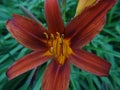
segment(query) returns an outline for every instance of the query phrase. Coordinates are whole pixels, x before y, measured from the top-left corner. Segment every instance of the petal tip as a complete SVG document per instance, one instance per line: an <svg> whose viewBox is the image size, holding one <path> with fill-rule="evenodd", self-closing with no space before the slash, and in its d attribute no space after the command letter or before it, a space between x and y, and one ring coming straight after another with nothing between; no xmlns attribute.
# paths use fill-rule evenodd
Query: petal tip
<svg viewBox="0 0 120 90"><path fill-rule="evenodd" d="M10 25L11 27L10 22L11 20L10 19L6 21L6 28L9 32L10 29Z"/></svg>
<svg viewBox="0 0 120 90"><path fill-rule="evenodd" d="M15 14L13 14L12 17L20 16L21 15Z"/></svg>
<svg viewBox="0 0 120 90"><path fill-rule="evenodd" d="M6 73L5 73L8 79L8 80L12 80L14 78L10 76L12 75L9 74L9 68Z"/></svg>
<svg viewBox="0 0 120 90"><path fill-rule="evenodd" d="M108 62L107 61L106 67L106 71L102 72L104 73L95 74L98 76L106 77L109 76L110 68L111 68L111 64Z"/></svg>
<svg viewBox="0 0 120 90"><path fill-rule="evenodd" d="M8 25L8 24L11 20L12 19L8 19L6 22L6 25Z"/></svg>

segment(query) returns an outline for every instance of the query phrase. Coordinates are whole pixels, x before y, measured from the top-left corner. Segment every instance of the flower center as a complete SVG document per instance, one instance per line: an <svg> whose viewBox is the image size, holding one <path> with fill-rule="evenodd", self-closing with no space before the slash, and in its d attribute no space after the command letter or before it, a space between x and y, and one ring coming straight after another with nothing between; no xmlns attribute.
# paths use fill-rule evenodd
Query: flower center
<svg viewBox="0 0 120 90"><path fill-rule="evenodd" d="M70 45L69 40L64 39L64 34L59 34L61 33L56 32L56 35L51 34L49 37L47 33L44 33L45 37L46 35L47 41L46 43L48 43L46 44L50 46L49 52L53 55L55 56L53 57L55 57L57 62L61 65L63 65L66 59L72 52L72 50L69 45L69 43Z"/></svg>

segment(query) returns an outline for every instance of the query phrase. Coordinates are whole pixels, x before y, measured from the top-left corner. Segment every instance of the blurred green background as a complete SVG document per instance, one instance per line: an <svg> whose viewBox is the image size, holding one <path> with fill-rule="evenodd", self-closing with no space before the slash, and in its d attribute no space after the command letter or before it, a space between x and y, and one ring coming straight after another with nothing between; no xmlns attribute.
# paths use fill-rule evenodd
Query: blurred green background
<svg viewBox="0 0 120 90"><path fill-rule="evenodd" d="M26 54L30 53L31 51L18 43L10 34L7 30L5 24L6 26L6 21L12 17L12 14L16 13L22 15L26 16L26 14L22 11L20 7L23 6L29 10L44 26L46 26L46 22L44 14L44 0L0 0L0 90L40 90L41 86L42 77L45 69L47 65L46 63L40 66L37 71L31 83L31 78L34 72L34 70L25 73L14 79L9 81L5 75L7 68L11 66L15 61ZM71 74L70 79L69 90L120 90L120 0L118 0L117 4L108 12L107 17L107 21L101 33L94 38L91 42L84 47L87 51L91 52L105 59L111 63L112 65L110 72L110 75L107 77L98 77L92 74L85 71L83 71L71 65ZM63 18L65 22L65 24L70 21L70 19L74 16L77 2L77 0L67 0L67 2L66 6L61 3L62 0L59 0L60 2L61 9Z"/></svg>

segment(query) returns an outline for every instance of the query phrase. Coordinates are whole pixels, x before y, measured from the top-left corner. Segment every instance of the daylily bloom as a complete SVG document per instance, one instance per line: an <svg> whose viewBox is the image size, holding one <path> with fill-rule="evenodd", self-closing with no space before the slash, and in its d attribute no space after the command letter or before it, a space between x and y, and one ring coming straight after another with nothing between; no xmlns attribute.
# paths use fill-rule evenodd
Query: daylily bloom
<svg viewBox="0 0 120 90"><path fill-rule="evenodd" d="M44 28L41 24L34 21L25 17L15 14L14 14L12 19L7 21L7 28L8 30L16 40L26 47L27 47L33 50L33 52L16 61L8 70L7 73L6 73L9 79L12 79L23 73L36 67L44 63L50 59L51 59L51 61L46 70L44 74L43 80L42 83L42 90L67 90L69 84L70 70L70 63L72 63L79 68L99 76L107 76L109 73L110 68L111 64L99 57L82 49L82 47L86 45L91 40L100 32L103 27L105 23L105 18L106 14L111 7L115 4L116 0L101 0L94 6L90 8L86 9L81 13L75 17L65 26L62 20L59 7L58 2L57 0L45 0L45 11L46 19L48 26L48 30Z"/></svg>

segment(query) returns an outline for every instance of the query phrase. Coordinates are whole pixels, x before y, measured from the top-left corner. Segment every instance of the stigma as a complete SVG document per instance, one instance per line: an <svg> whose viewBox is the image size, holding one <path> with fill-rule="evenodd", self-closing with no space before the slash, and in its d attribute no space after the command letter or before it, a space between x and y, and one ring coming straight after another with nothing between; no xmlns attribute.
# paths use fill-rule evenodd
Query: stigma
<svg viewBox="0 0 120 90"><path fill-rule="evenodd" d="M67 59L70 54L72 53L72 49L70 48L70 44L69 40L65 39L64 38L64 34L60 34L59 32L56 32L56 34L52 34L48 35L45 31L44 34L47 40L45 43L49 46L49 51L48 52L54 56L56 61L57 61L58 64L63 65Z"/></svg>

